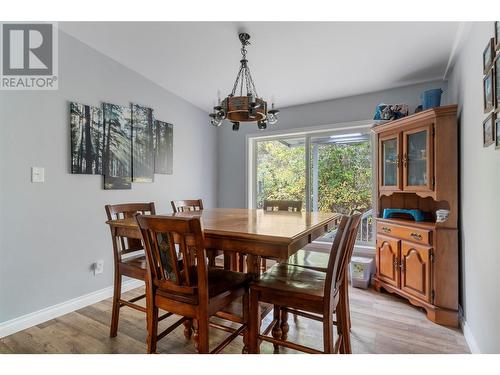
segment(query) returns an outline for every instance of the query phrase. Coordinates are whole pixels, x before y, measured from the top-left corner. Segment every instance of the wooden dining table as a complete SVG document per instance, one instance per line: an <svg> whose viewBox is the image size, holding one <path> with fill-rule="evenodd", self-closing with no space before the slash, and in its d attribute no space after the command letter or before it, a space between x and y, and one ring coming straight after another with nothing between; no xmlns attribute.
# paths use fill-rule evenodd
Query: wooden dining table
<svg viewBox="0 0 500 375"><path fill-rule="evenodd" d="M308 212L266 211L259 209L218 208L168 214L163 215L169 217L200 217L206 240L205 249L236 252L247 255L247 272L258 276L260 272L260 258L264 257L278 260L285 260L306 245L332 229L341 215L337 213ZM141 239L141 234L135 218L111 220L106 222L118 236Z"/></svg>
<svg viewBox="0 0 500 375"><path fill-rule="evenodd" d="M235 252L246 255L247 268L246 272L253 274L256 279L260 274L261 257L270 258L280 261L286 260L292 255L309 243L334 228L342 215L337 213L310 212L266 211L259 209L219 208L175 213L163 215L169 217L200 217L205 238L205 249L213 251ZM106 221L116 236L134 239L141 239L141 234L135 218L126 218ZM288 330L287 313L282 311L280 319L280 334L284 339ZM261 306L259 315L263 317L273 309L271 305L265 307ZM232 311L229 315L236 317Z"/></svg>

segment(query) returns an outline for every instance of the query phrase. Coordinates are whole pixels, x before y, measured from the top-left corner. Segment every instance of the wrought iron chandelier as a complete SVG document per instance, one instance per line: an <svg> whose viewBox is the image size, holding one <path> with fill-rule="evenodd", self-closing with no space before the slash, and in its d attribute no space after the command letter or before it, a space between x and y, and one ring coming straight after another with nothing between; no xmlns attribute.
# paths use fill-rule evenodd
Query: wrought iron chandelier
<svg viewBox="0 0 500 375"><path fill-rule="evenodd" d="M232 130L238 131L241 122L257 122L258 129L265 130L268 124L271 125L277 123L279 110L274 108L274 103L271 104L271 109L268 110L268 106L266 101L258 96L254 82L252 78L246 57L247 52L246 47L249 43L250 35L246 33L239 33L239 39L242 45L241 50L242 58L240 68L231 92L222 102L218 97L218 104L214 108L214 112L209 114L211 118L211 124L218 127L222 124L225 119L229 120L232 124Z"/></svg>

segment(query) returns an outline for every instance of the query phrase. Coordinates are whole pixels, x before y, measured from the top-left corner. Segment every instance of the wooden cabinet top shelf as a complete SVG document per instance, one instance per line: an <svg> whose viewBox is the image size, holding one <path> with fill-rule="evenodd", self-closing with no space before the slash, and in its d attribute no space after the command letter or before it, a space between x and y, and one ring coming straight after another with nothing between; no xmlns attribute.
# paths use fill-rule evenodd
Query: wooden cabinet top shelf
<svg viewBox="0 0 500 375"><path fill-rule="evenodd" d="M371 130L375 133L385 132L392 130L396 130L405 125L417 123L421 121L424 122L427 120L443 116L447 116L451 114L456 114L457 110L457 105L447 105L449 106L444 106L432 108L415 114L404 117L400 119L373 126Z"/></svg>

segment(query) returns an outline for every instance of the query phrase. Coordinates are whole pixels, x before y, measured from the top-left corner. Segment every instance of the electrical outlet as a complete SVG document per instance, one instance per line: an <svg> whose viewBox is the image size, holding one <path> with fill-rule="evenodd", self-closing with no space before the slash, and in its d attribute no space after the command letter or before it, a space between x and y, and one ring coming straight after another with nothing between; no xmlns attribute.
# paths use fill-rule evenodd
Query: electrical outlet
<svg viewBox="0 0 500 375"><path fill-rule="evenodd" d="M102 274L104 270L104 261L102 260L98 260L98 261L94 263L93 267L94 271L94 275Z"/></svg>

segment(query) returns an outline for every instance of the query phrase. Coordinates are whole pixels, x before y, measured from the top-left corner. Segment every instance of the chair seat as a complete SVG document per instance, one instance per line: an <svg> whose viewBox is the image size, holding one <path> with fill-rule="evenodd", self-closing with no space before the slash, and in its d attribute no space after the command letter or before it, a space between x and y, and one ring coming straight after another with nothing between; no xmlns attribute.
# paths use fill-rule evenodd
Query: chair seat
<svg viewBox="0 0 500 375"><path fill-rule="evenodd" d="M210 267L208 271L208 275L209 297L211 298L228 291L234 290L245 286L249 284L252 279L252 275L244 273L236 272L218 268L214 268Z"/></svg>
<svg viewBox="0 0 500 375"><path fill-rule="evenodd" d="M318 271L326 272L330 255L329 251L327 252L305 249L301 249L291 256L288 259L285 263L291 265L303 267L310 268L314 269Z"/></svg>
<svg viewBox="0 0 500 375"><path fill-rule="evenodd" d="M223 293L239 289L247 286L252 279L252 275L213 267L208 267L208 284L209 298L213 298ZM158 289L157 294L164 297L175 300L193 304L198 304L198 300L197 295L193 295L177 294L167 290ZM196 279L192 281L195 285L197 283ZM198 274L193 271L194 276Z"/></svg>
<svg viewBox="0 0 500 375"><path fill-rule="evenodd" d="M141 256L135 257L122 260L122 264L123 263L130 266L136 267L141 269L146 270L147 266L145 254Z"/></svg>
<svg viewBox="0 0 500 375"><path fill-rule="evenodd" d="M324 296L324 288L326 276L325 272L315 270L296 266L284 263L280 263L273 266L262 275L261 278L251 283L251 289L263 292L270 291L274 294L280 294L287 295L290 299L297 298L312 300L322 300Z"/></svg>

